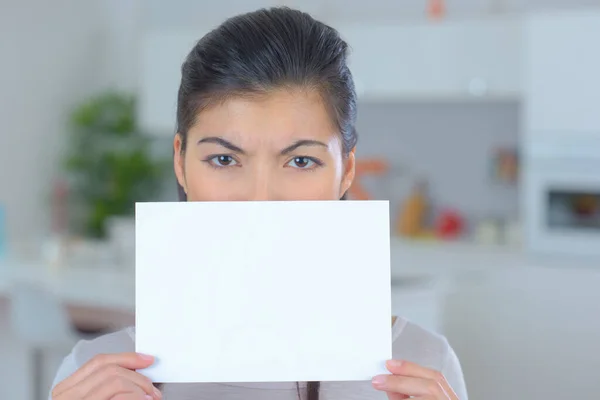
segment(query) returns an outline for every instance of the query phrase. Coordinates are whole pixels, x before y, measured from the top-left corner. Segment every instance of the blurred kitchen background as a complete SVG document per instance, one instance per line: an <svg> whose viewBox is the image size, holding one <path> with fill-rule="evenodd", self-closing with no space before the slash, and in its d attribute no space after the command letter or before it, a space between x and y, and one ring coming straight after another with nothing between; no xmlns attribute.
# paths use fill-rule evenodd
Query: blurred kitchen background
<svg viewBox="0 0 600 400"><path fill-rule="evenodd" d="M170 161L180 63L195 41L228 16L266 6L287 5L306 11L336 27L352 47L351 64L359 94L359 176L349 195L353 198L391 200L393 311L447 336L461 359L472 400L575 398L591 400L600 396L600 193L600 0L272 0L170 1L152 0L56 1L0 0L0 301L0 399L45 399L58 364L76 341L133 324L134 294L133 202L177 199Z"/></svg>

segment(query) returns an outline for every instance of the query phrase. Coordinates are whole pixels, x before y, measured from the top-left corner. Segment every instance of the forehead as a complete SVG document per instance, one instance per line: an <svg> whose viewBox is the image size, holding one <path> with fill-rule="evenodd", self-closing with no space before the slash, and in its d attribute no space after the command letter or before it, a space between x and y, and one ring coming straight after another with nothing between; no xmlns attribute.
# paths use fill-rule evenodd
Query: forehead
<svg viewBox="0 0 600 400"><path fill-rule="evenodd" d="M234 97L200 112L194 125L190 130L189 134L194 137L209 136L221 136L236 140L242 144L260 141L266 141L285 144L298 139L312 139L329 140L333 137L338 138L337 129L320 95L316 91L290 90L280 90L258 96Z"/></svg>

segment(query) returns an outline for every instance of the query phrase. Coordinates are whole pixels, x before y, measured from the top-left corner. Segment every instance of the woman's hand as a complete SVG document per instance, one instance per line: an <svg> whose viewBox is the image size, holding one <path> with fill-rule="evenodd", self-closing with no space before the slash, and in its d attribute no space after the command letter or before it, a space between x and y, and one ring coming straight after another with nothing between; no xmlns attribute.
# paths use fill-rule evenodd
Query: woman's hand
<svg viewBox="0 0 600 400"><path fill-rule="evenodd" d="M442 373L418 365L411 362L392 360L387 362L386 366L392 375L383 375L377 376L373 379L372 383L375 389L387 392L389 400L395 400L413 398L417 400L459 400Z"/></svg>
<svg viewBox="0 0 600 400"><path fill-rule="evenodd" d="M71 376L57 385L52 392L52 400L159 400L162 396L149 379L133 370L149 367L154 361L153 357L134 353L120 353L118 354L109 354L96 356L84 365Z"/></svg>

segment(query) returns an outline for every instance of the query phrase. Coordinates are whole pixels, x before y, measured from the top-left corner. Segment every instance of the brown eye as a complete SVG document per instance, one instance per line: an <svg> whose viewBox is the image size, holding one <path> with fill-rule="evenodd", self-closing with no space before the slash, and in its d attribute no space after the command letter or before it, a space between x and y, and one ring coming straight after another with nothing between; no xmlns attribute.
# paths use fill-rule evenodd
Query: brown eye
<svg viewBox="0 0 600 400"><path fill-rule="evenodd" d="M233 162L233 158L229 156L219 156L217 157L219 165L229 165Z"/></svg>
<svg viewBox="0 0 600 400"><path fill-rule="evenodd" d="M319 165L312 158L308 157L295 157L295 158L291 160L288 164L288 166L299 169L308 169L316 165Z"/></svg>
<svg viewBox="0 0 600 400"><path fill-rule="evenodd" d="M304 157L298 157L294 159L294 162L297 167L302 168L306 167L309 163L310 161L308 158Z"/></svg>
<svg viewBox="0 0 600 400"><path fill-rule="evenodd" d="M236 165L237 163L233 157L226 155L219 155L212 157L209 161L210 163L218 167L224 167Z"/></svg>

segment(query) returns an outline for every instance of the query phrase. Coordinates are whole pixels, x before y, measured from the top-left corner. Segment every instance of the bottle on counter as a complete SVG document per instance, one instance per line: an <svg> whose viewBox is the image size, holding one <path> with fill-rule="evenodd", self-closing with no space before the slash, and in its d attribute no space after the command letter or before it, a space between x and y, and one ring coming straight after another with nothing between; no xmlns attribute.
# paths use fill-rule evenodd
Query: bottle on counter
<svg viewBox="0 0 600 400"><path fill-rule="evenodd" d="M422 181L416 184L413 189L412 192L402 206L396 226L396 231L399 235L412 238L419 237L425 230L425 219L428 208L428 202L426 190L426 183Z"/></svg>

